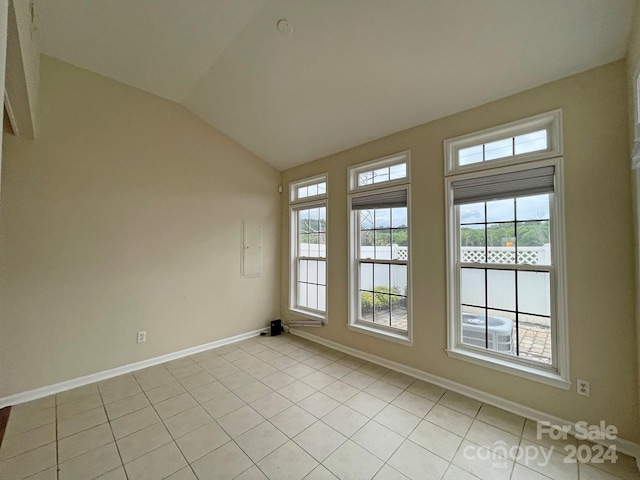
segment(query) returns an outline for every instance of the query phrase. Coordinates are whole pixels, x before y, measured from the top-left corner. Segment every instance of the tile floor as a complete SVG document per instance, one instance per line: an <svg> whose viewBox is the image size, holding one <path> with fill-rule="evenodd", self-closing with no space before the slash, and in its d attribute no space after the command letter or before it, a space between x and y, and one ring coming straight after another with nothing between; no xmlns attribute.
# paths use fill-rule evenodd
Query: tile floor
<svg viewBox="0 0 640 480"><path fill-rule="evenodd" d="M535 423L499 409L294 336L275 337L258 337L14 407L0 451L0 479L7 480L28 478L32 480L133 480L286 479L465 480L547 480L639 478L633 459L620 454L617 462L596 465L565 463L566 444L578 445L573 438L565 442L537 438ZM513 457L512 446L550 456L547 463Z"/></svg>

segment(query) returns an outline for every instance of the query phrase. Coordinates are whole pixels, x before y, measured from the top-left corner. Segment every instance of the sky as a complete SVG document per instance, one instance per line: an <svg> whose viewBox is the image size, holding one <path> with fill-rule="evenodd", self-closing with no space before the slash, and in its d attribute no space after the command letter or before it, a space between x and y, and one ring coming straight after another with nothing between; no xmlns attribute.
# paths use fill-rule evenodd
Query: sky
<svg viewBox="0 0 640 480"><path fill-rule="evenodd" d="M549 210L550 194L537 195L517 198L515 204L514 210L514 199L499 200L486 202L487 206L487 215L485 220L484 206L485 202L463 205L459 206L461 223L488 222L511 221L542 220L549 219Z"/></svg>

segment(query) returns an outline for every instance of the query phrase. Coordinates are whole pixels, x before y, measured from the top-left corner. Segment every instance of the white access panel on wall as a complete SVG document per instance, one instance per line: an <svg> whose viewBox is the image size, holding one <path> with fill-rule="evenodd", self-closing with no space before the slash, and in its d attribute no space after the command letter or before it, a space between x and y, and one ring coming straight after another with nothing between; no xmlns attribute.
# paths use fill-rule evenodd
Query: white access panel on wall
<svg viewBox="0 0 640 480"><path fill-rule="evenodd" d="M259 276L262 274L261 268L262 266L262 228L261 224L252 221L242 220L242 275L246 277Z"/></svg>

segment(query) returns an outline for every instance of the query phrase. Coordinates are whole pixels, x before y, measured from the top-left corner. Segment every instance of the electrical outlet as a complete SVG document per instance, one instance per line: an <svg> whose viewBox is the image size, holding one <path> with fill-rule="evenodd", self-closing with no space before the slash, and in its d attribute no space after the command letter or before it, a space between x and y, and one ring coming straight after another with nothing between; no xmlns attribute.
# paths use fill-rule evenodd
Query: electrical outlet
<svg viewBox="0 0 640 480"><path fill-rule="evenodd" d="M137 343L142 343L146 342L146 331L139 331L137 334Z"/></svg>
<svg viewBox="0 0 640 480"><path fill-rule="evenodd" d="M577 385L577 394L589 397L590 395L590 382L589 382L585 380L577 379L576 383Z"/></svg>

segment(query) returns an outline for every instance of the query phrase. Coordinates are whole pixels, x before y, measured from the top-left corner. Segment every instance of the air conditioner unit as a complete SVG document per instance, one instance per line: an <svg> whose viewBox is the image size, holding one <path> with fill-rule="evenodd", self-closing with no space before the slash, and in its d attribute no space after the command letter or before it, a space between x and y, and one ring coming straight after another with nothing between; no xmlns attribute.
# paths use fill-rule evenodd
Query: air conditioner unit
<svg viewBox="0 0 640 480"><path fill-rule="evenodd" d="M512 353L513 349L513 321L507 318L488 316L488 332L484 331L486 323L484 315L462 313L462 343L472 345L503 353Z"/></svg>

